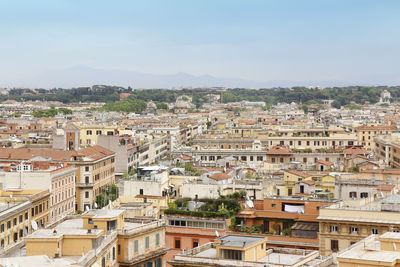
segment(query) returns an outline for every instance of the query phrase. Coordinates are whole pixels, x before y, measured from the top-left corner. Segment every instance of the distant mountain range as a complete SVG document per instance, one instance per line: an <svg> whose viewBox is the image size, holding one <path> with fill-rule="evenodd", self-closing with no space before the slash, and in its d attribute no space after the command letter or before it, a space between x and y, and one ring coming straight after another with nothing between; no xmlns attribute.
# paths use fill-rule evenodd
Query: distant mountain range
<svg viewBox="0 0 400 267"><path fill-rule="evenodd" d="M86 86L91 86L97 84L113 85L136 88L161 88L184 87L214 87L245 88L265 88L280 87L303 86L318 86L325 87L354 85L357 83L351 83L336 81L296 81L274 80L263 82L258 82L246 80L238 78L219 78L208 75L197 76L181 72L169 75L159 75L144 73L133 71L96 69L84 66L70 67L72 68L53 70L29 77L24 77L22 81L15 81L12 86L19 87L27 87L31 88L35 87L48 88L66 88Z"/></svg>

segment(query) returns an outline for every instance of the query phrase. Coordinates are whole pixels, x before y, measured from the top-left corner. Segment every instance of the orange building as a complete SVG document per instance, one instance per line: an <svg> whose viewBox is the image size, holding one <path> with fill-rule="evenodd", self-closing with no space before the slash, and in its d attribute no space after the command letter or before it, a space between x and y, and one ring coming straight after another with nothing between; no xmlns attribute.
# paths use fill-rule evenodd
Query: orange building
<svg viewBox="0 0 400 267"><path fill-rule="evenodd" d="M166 248L172 249L167 252L166 259L167 261L172 259L176 254L184 250L186 251L213 241L219 236L225 235L226 231L230 224L230 219L223 217L211 217L211 218L188 216L179 214L168 214L166 220L167 224L166 231ZM167 266L170 266L167 262Z"/></svg>
<svg viewBox="0 0 400 267"><path fill-rule="evenodd" d="M236 215L236 226L235 230L240 231L246 231L247 228L261 233L271 235L268 238L271 246L277 245L289 247L298 247L310 249L318 249L318 234L319 228L317 218L319 214L319 208L333 202L329 200L300 197L280 197L276 196L259 200L254 200L254 208L246 207ZM279 236L279 238L274 237Z"/></svg>

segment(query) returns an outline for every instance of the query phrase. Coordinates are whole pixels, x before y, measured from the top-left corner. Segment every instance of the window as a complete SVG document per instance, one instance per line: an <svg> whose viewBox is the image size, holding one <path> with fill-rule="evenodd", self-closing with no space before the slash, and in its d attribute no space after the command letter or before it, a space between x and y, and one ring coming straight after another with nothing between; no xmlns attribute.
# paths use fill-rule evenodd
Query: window
<svg viewBox="0 0 400 267"><path fill-rule="evenodd" d="M89 191L85 192L85 198L89 198L89 192L87 192Z"/></svg>
<svg viewBox="0 0 400 267"><path fill-rule="evenodd" d="M357 192L353 191L349 193L349 197L352 198L357 198Z"/></svg>
<svg viewBox="0 0 400 267"><path fill-rule="evenodd" d="M330 232L338 232L338 227L339 226L334 225L330 226Z"/></svg>
<svg viewBox="0 0 400 267"><path fill-rule="evenodd" d="M339 240L331 240L331 249L333 252L337 252L339 250L338 241Z"/></svg>
<svg viewBox="0 0 400 267"><path fill-rule="evenodd" d="M366 192L361 192L360 195L361 198L368 198L368 193Z"/></svg>
<svg viewBox="0 0 400 267"><path fill-rule="evenodd" d="M11 227L11 221L8 221L7 224L7 229L10 229Z"/></svg>
<svg viewBox="0 0 400 267"><path fill-rule="evenodd" d="M156 246L159 246L160 244L160 235L158 232L156 235Z"/></svg>
<svg viewBox="0 0 400 267"><path fill-rule="evenodd" d="M199 246L199 240L198 239L194 239L193 242L193 248L195 248Z"/></svg>
<svg viewBox="0 0 400 267"><path fill-rule="evenodd" d="M29 219L28 218L28 212L25 212L25 220Z"/></svg>
<svg viewBox="0 0 400 267"><path fill-rule="evenodd" d="M373 228L371 230L371 234L377 235L379 231L377 230L379 229Z"/></svg>
<svg viewBox="0 0 400 267"><path fill-rule="evenodd" d="M145 239L145 249L149 249L149 244L150 242L149 237L148 235Z"/></svg>
<svg viewBox="0 0 400 267"><path fill-rule="evenodd" d="M175 248L176 248L180 249L181 248L181 244L180 239L175 239Z"/></svg>
<svg viewBox="0 0 400 267"><path fill-rule="evenodd" d="M162 258L157 258L155 261L155 267L162 267Z"/></svg>
<svg viewBox="0 0 400 267"><path fill-rule="evenodd" d="M13 221L13 225L16 226L17 224L17 218L14 218Z"/></svg>
<svg viewBox="0 0 400 267"><path fill-rule="evenodd" d="M135 240L134 243L134 252L138 253L136 252L138 252L139 244L139 240Z"/></svg>
<svg viewBox="0 0 400 267"><path fill-rule="evenodd" d="M235 250L223 249L223 254L222 254L224 259L241 260L242 260L242 251L238 250Z"/></svg>
<svg viewBox="0 0 400 267"><path fill-rule="evenodd" d="M1 228L0 226L1 230L1 232L4 232L4 227L5 229L4 224L1 224Z"/></svg>
<svg viewBox="0 0 400 267"><path fill-rule="evenodd" d="M93 224L93 222L92 218L89 218L88 220L88 224Z"/></svg>
<svg viewBox="0 0 400 267"><path fill-rule="evenodd" d="M92 135L92 131L91 130L87 130L87 135Z"/></svg>
<svg viewBox="0 0 400 267"><path fill-rule="evenodd" d="M116 256L115 253L116 255L115 251L115 247L113 247L112 252L112 258L114 261Z"/></svg>
<svg viewBox="0 0 400 267"><path fill-rule="evenodd" d="M86 172L90 171L89 170L89 166L86 166L85 169Z"/></svg>
<svg viewBox="0 0 400 267"><path fill-rule="evenodd" d="M119 244L117 247L117 252L119 256L121 252L121 248Z"/></svg>
<svg viewBox="0 0 400 267"><path fill-rule="evenodd" d="M359 233L358 232L358 227L350 227L350 233L355 234Z"/></svg>

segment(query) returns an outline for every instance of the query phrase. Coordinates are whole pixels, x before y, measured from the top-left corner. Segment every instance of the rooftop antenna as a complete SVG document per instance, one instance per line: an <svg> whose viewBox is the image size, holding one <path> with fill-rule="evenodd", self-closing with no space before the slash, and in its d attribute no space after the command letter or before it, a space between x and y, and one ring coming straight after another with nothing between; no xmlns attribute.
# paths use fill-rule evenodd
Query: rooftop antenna
<svg viewBox="0 0 400 267"><path fill-rule="evenodd" d="M90 210L89 206L86 206L85 209L85 211L89 211Z"/></svg>
<svg viewBox="0 0 400 267"><path fill-rule="evenodd" d="M216 229L215 233L217 237L220 237L219 233Z"/></svg>

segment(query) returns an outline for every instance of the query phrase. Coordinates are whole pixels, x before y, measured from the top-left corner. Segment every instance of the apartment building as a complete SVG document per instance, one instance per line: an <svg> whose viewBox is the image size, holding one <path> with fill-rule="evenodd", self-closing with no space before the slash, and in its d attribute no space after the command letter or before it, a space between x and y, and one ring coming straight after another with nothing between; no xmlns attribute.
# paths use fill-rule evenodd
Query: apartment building
<svg viewBox="0 0 400 267"><path fill-rule="evenodd" d="M165 266L165 255L167 251L165 247L165 224L161 221L152 221L147 223L137 222L125 222L125 210L106 210L91 210L87 211L78 217L64 221L52 229L41 229L26 237L25 238L27 259L32 256L46 255L51 259L69 259L70 263L82 266L150 266L160 267ZM13 262L13 258L8 258L9 262Z"/></svg>
<svg viewBox="0 0 400 267"><path fill-rule="evenodd" d="M243 210L236 214L236 230L239 231L245 226L250 229L257 227L261 233L270 234L267 243L271 246L281 245L287 247L297 248L318 249L318 234L319 228L317 218L319 214L319 209L324 206L334 202L330 200L311 198L289 197L283 197L275 196L253 201L253 207L246 206Z"/></svg>
<svg viewBox="0 0 400 267"><path fill-rule="evenodd" d="M391 136L382 136L376 137L374 138L375 144L374 155L380 160L381 160L387 165L394 168L400 168L400 140L399 136L395 135Z"/></svg>
<svg viewBox="0 0 400 267"><path fill-rule="evenodd" d="M29 195L14 195L2 192L0 199L0 242L1 254L7 253L12 247L18 243L22 242L23 238L36 230L36 226L40 228L48 224L49 208L48 204L49 196L49 190L36 192Z"/></svg>
<svg viewBox="0 0 400 267"><path fill-rule="evenodd" d="M331 147L326 146L322 147L304 146L300 148L291 148L290 143L280 142L276 144L268 145L269 141L254 139L217 139L195 140L192 149L183 149L175 151L172 154L177 156L183 154L189 155L198 160L201 165L206 166L216 166L218 160L225 158L232 157L238 161L248 164L251 166L263 165L265 161L270 164L272 169L272 164L279 168L290 168L296 165L302 168L311 169L315 168L318 160L323 160L333 164L338 168L345 168L342 163L343 157L342 153L344 144L352 144L355 142L340 142L341 147Z"/></svg>
<svg viewBox="0 0 400 267"><path fill-rule="evenodd" d="M98 137L102 135L110 136L117 135L132 134L132 130L125 130L125 128L120 126L114 125L101 125L97 124L95 125L80 125L78 126L80 130L80 146L83 147L93 146L98 144Z"/></svg>
<svg viewBox="0 0 400 267"><path fill-rule="evenodd" d="M162 197L166 196L170 189L168 168L161 166L146 166L142 167L139 167L136 175L130 177L130 179L121 181L120 185L121 191L121 196L135 196L139 195L148 196L157 196Z"/></svg>
<svg viewBox="0 0 400 267"><path fill-rule="evenodd" d="M333 193L335 189L335 178L327 173L321 172L307 172L291 169L285 171L283 177L283 188L278 186L277 193L278 195L287 196L295 195L295 194L304 196L305 195L310 195L328 193Z"/></svg>
<svg viewBox="0 0 400 267"><path fill-rule="evenodd" d="M238 266L251 267L278 266L301 266L307 263L317 264L320 260L315 260L319 255L318 251L301 250L282 248L267 248L266 242L268 238L264 237L251 235L242 235L231 234L221 237L212 242L175 255L174 259L167 262L174 267L184 267L207 266L213 267L220 266Z"/></svg>
<svg viewBox="0 0 400 267"><path fill-rule="evenodd" d="M100 146L93 146L81 150L74 154L69 162L71 164L78 168L76 180L76 205L75 209L83 211L85 209L93 207L97 196L102 193L105 187L115 183L115 153Z"/></svg>
<svg viewBox="0 0 400 267"><path fill-rule="evenodd" d="M30 215L30 219L31 221L35 221L38 227L39 228L43 228L54 221L52 217L50 216L52 208L51 204L50 203L50 194L49 190L43 190L45 191L38 192L31 195L28 198L32 204L31 206Z"/></svg>
<svg viewBox="0 0 400 267"><path fill-rule="evenodd" d="M364 125L355 128L355 133L357 134L358 140L358 144L362 145L366 150L373 151L375 148L375 142L374 138L381 135L391 136L394 133L398 131L397 127L394 125Z"/></svg>
<svg viewBox="0 0 400 267"><path fill-rule="evenodd" d="M388 232L381 235L371 235L357 242L348 248L340 251L336 257L338 267L355 266L363 267L378 266L400 266L400 233Z"/></svg>
<svg viewBox="0 0 400 267"><path fill-rule="evenodd" d="M400 195L395 194L383 199L365 199L350 201L344 201L320 208L318 217L319 225L319 233L320 251L321 255L326 256L349 247L350 246L372 234L383 234L387 232L396 232L400 231L400 215L398 207L400 200Z"/></svg>
<svg viewBox="0 0 400 267"><path fill-rule="evenodd" d="M169 149L169 137L166 135L162 135L160 136L149 136L144 140L140 143L137 149L137 154L136 158L137 166L141 166L153 164L163 159L167 156L169 152L168 147Z"/></svg>
<svg viewBox="0 0 400 267"><path fill-rule="evenodd" d="M147 223L131 223L136 226L126 226L124 229L118 230L118 258L119 266L123 267L134 266L148 266L161 267L165 266L166 262L165 256L168 250L166 247L165 224L161 219Z"/></svg>
<svg viewBox="0 0 400 267"><path fill-rule="evenodd" d="M115 183L115 153L99 146L93 146L78 151L72 150L36 149L12 149L4 148L0 149L0 161L7 162L21 162L29 160L33 157L39 156L50 160L50 162L58 163L60 162L71 165L77 168L76 172L75 189L76 195L75 210L83 210L87 207L91 208L96 200L96 196L102 193L105 187L106 186ZM63 186L61 181L62 190L65 190L69 185L65 186L65 181ZM66 192L69 200L71 203L70 193ZM65 195L63 199L63 202L65 199ZM70 180L70 178L64 178Z"/></svg>
<svg viewBox="0 0 400 267"><path fill-rule="evenodd" d="M37 221L39 225L46 225L54 222L75 211L75 181L77 168L71 165L64 165L60 163L51 163L49 159L38 156L26 161L20 163L10 162L3 163L0 173L0 180L2 184L2 189L8 192L20 194L32 190L46 190L50 193L46 200L50 200L49 203L44 203L36 208L36 212L32 212L32 216L38 213L37 210L41 210L45 208L49 211L46 218Z"/></svg>
<svg viewBox="0 0 400 267"><path fill-rule="evenodd" d="M220 235L224 236L230 224L230 219L223 217L210 217L206 218L202 217L197 217L180 214L173 214L173 212L166 214L166 246L172 249L167 252L166 259L167 261L172 259L178 252L189 250L213 241ZM170 266L167 262L167 266Z"/></svg>
<svg viewBox="0 0 400 267"><path fill-rule="evenodd" d="M124 173L133 171L136 166L137 160L137 155L138 147L135 140L131 136L99 135L98 138L98 145L107 149L115 153L115 171L116 175L120 176Z"/></svg>

